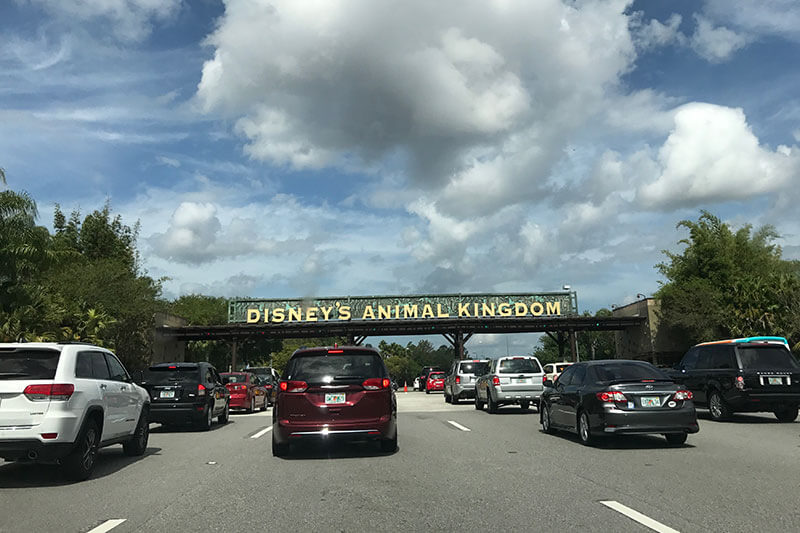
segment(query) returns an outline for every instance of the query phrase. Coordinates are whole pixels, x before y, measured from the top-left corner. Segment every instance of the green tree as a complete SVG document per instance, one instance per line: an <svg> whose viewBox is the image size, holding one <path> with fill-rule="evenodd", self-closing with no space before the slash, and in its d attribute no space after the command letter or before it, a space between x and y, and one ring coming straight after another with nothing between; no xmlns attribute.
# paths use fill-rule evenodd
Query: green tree
<svg viewBox="0 0 800 533"><path fill-rule="evenodd" d="M689 237L678 242L686 247L681 253L664 252L668 259L656 267L666 279L656 295L661 299L662 323L678 332L687 345L712 339L758 335L780 335L788 337L794 346L800 339L800 263L782 259L782 250L774 241L779 237L773 227L765 226L755 230L748 224L735 231L709 212L703 211L697 221L682 220L676 227L688 229Z"/></svg>

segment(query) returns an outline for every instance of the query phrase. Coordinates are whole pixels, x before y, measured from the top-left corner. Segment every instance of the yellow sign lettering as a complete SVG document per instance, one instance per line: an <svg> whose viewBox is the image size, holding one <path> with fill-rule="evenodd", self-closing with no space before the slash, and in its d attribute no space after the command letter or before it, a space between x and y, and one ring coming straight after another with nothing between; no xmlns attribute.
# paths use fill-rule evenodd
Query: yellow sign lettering
<svg viewBox="0 0 800 533"><path fill-rule="evenodd" d="M388 306L378 306L378 319L391 319L391 306L386 305Z"/></svg>
<svg viewBox="0 0 800 533"><path fill-rule="evenodd" d="M433 310L430 304L425 304L423 308L422 314L422 318L433 318L434 316Z"/></svg>
<svg viewBox="0 0 800 533"><path fill-rule="evenodd" d="M367 305L364 309L362 317L362 320L366 320L367 318L371 319L375 319L375 315L374 310L371 305Z"/></svg>
<svg viewBox="0 0 800 533"><path fill-rule="evenodd" d="M523 303L515 303L514 306L514 311L516 316L519 317L523 317L526 315L528 310L527 306Z"/></svg>
<svg viewBox="0 0 800 533"><path fill-rule="evenodd" d="M461 317L470 317L469 308L469 303L465 304L459 303L458 306L458 316Z"/></svg>
<svg viewBox="0 0 800 533"><path fill-rule="evenodd" d="M313 322L319 321L318 320L317 314L318 308L316 307L309 307L311 308L306 309L306 321Z"/></svg>
<svg viewBox="0 0 800 533"><path fill-rule="evenodd" d="M255 323L259 321L261 317L260 312L258 309L248 309L247 312L247 323Z"/></svg>
<svg viewBox="0 0 800 533"><path fill-rule="evenodd" d="M331 307L320 307L320 311L322 312L323 318L325 320L329 320L330 314L333 308Z"/></svg>
<svg viewBox="0 0 800 533"><path fill-rule="evenodd" d="M302 321L302 309L294 307L290 307L288 311L287 320L288 322L297 321Z"/></svg>
<svg viewBox="0 0 800 533"><path fill-rule="evenodd" d="M511 305L505 302L498 304L498 311L500 316L503 317L510 317L512 313Z"/></svg>
<svg viewBox="0 0 800 533"><path fill-rule="evenodd" d="M484 302L482 305L481 315L484 317L489 316L495 316L495 304L488 304Z"/></svg>
<svg viewBox="0 0 800 533"><path fill-rule="evenodd" d="M445 318L450 316L448 312L442 310L442 306L441 304L437 304L437 317L440 318Z"/></svg>
<svg viewBox="0 0 800 533"><path fill-rule="evenodd" d="M418 307L416 304L412 305L405 304L403 308L403 312L404 318L418 318Z"/></svg>
<svg viewBox="0 0 800 533"><path fill-rule="evenodd" d="M282 323L285 319L285 310L281 308L277 308L273 310L272 315L272 322L275 323Z"/></svg>
<svg viewBox="0 0 800 533"><path fill-rule="evenodd" d="M351 310L350 306L341 306L339 310L339 318L342 320L350 320L351 316Z"/></svg>
<svg viewBox="0 0 800 533"><path fill-rule="evenodd" d="M557 302L547 302L546 304L547 314L550 314L561 315L561 308L560 301L555 301Z"/></svg>
<svg viewBox="0 0 800 533"><path fill-rule="evenodd" d="M531 314L535 316L541 316L544 312L544 306L539 302L535 302L530 305L531 313Z"/></svg>

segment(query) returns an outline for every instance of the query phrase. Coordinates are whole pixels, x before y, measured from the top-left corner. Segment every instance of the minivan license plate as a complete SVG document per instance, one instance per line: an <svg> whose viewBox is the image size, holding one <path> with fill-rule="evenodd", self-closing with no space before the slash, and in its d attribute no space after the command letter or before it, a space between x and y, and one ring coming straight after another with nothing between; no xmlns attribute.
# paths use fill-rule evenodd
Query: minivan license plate
<svg viewBox="0 0 800 533"><path fill-rule="evenodd" d="M175 396L175 391L161 391L160 394L160 398L174 398Z"/></svg>
<svg viewBox="0 0 800 533"><path fill-rule="evenodd" d="M345 393L325 393L325 404L343 404L346 402L346 398Z"/></svg>
<svg viewBox="0 0 800 533"><path fill-rule="evenodd" d="M768 384L771 385L783 385L783 378L781 377L769 377L768 380Z"/></svg>
<svg viewBox="0 0 800 533"><path fill-rule="evenodd" d="M660 407L661 403L660 401L660 397L641 397L641 403L642 407Z"/></svg>

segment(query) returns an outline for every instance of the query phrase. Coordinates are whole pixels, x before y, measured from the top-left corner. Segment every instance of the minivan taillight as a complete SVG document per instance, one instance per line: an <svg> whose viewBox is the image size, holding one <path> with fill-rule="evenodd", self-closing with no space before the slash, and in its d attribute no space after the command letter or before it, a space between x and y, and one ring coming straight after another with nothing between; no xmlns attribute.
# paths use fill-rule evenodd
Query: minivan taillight
<svg viewBox="0 0 800 533"><path fill-rule="evenodd" d="M299 393L304 392L308 389L308 385L305 381L291 380L289 381L281 381L279 385L280 390L284 392L295 393Z"/></svg>
<svg viewBox="0 0 800 533"><path fill-rule="evenodd" d="M206 387L202 384L198 384L197 393L198 396L204 396L206 393Z"/></svg>
<svg viewBox="0 0 800 533"><path fill-rule="evenodd" d="M361 383L365 390L373 390L386 389L390 387L391 383L390 379L384 378L370 378Z"/></svg>
<svg viewBox="0 0 800 533"><path fill-rule="evenodd" d="M45 384L41 385L29 385L23 390L23 394L31 401L64 401L69 400L74 391L74 385L70 384Z"/></svg>

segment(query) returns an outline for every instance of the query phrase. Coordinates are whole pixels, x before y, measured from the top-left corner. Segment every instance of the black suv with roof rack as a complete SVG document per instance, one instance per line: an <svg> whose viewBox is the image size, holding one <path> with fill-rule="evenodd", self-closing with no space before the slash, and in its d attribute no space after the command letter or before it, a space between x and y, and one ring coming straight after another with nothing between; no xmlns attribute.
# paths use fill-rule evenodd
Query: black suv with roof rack
<svg viewBox="0 0 800 533"><path fill-rule="evenodd" d="M727 419L735 412L772 412L780 422L792 422L797 418L800 401L800 365L789 349L786 339L779 337L750 337L702 343L691 348L669 374L676 382L682 383L693 393L695 403L708 406L711 419L718 421Z"/></svg>

